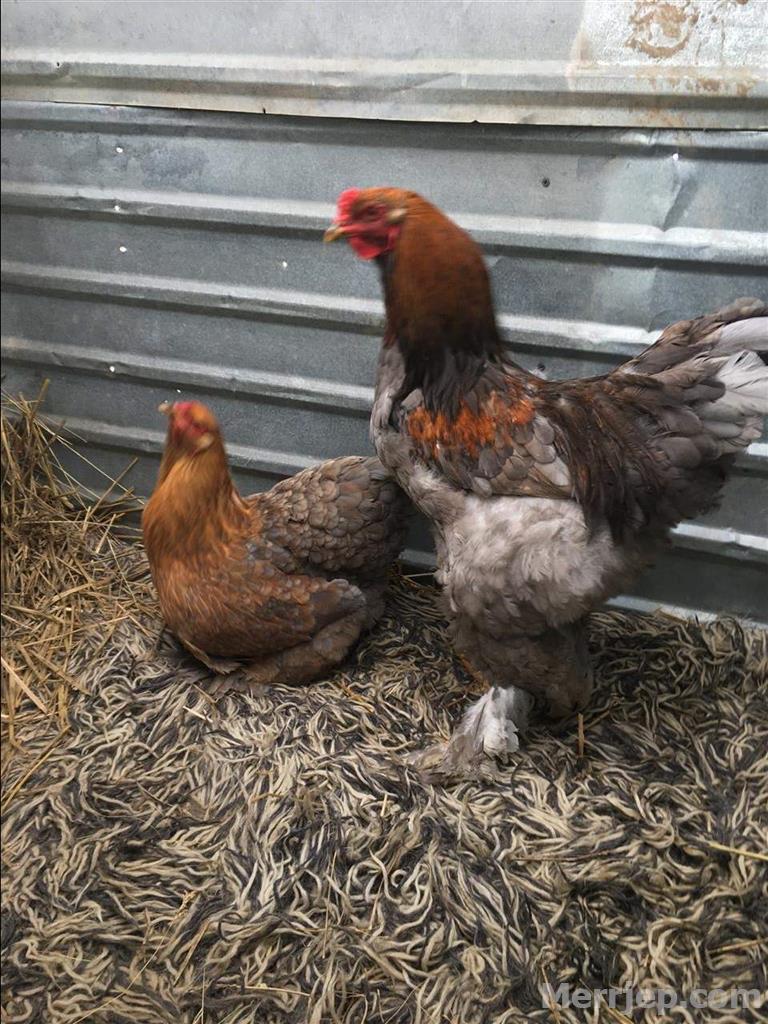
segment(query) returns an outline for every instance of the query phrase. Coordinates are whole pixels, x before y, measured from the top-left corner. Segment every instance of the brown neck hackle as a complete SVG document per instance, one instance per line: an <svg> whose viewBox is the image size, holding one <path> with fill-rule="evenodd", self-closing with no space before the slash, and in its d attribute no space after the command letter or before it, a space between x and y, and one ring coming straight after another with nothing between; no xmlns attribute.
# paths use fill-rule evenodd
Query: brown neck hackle
<svg viewBox="0 0 768 1024"><path fill-rule="evenodd" d="M144 510L143 523L145 543L150 559L166 557L181 558L229 543L242 533L250 518L247 507L238 494L231 477L221 436L217 430L208 446L198 451L183 450L169 440L161 467L158 485Z"/></svg>

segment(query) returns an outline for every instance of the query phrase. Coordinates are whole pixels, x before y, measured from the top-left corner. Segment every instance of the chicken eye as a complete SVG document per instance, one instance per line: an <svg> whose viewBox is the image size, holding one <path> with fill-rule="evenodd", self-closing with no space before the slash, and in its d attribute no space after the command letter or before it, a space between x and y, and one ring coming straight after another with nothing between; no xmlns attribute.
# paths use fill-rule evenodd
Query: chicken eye
<svg viewBox="0 0 768 1024"><path fill-rule="evenodd" d="M370 221L376 219L379 214L378 209L371 207L367 207L363 212L362 219Z"/></svg>

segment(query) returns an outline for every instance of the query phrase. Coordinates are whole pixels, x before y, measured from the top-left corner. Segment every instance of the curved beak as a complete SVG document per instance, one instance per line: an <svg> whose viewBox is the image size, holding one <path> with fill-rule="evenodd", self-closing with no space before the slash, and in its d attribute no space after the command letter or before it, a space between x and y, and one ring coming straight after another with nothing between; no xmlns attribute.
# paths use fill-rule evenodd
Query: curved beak
<svg viewBox="0 0 768 1024"><path fill-rule="evenodd" d="M323 236L323 243L329 243L333 242L345 236L346 230L344 226L338 223L334 223L326 230Z"/></svg>
<svg viewBox="0 0 768 1024"><path fill-rule="evenodd" d="M171 415L173 408L172 403L165 401L158 406L158 412L159 412L167 416Z"/></svg>

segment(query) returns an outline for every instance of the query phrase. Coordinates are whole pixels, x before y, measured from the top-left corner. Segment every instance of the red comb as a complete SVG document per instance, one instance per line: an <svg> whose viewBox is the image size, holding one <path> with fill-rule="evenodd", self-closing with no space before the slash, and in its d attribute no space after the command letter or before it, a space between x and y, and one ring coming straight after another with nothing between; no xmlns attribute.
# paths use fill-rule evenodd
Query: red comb
<svg viewBox="0 0 768 1024"><path fill-rule="evenodd" d="M361 190L357 188L348 188L339 195L337 202L337 221L342 223L350 216L352 207L359 196Z"/></svg>

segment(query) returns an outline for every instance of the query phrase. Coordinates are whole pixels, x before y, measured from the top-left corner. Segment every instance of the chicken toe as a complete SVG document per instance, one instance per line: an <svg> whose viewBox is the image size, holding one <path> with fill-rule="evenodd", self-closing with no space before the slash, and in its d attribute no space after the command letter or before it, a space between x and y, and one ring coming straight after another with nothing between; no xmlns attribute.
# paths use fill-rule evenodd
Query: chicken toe
<svg viewBox="0 0 768 1024"><path fill-rule="evenodd" d="M226 676L234 672L238 669L242 667L242 662L237 660L212 657L208 655L202 650L186 638L180 636L179 638L186 649L199 661L218 675Z"/></svg>

